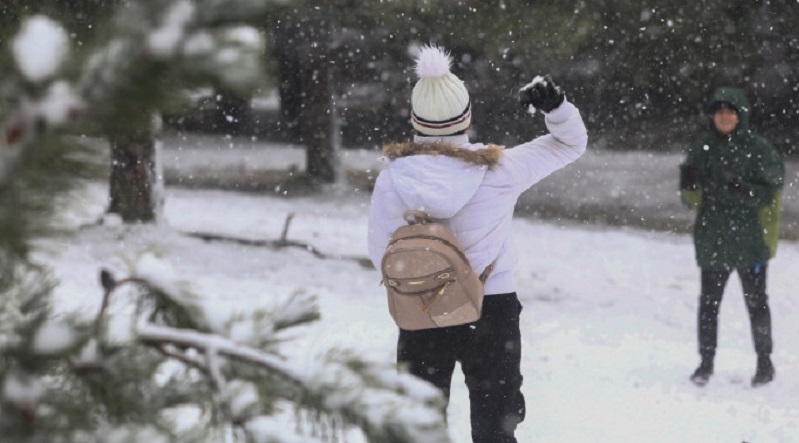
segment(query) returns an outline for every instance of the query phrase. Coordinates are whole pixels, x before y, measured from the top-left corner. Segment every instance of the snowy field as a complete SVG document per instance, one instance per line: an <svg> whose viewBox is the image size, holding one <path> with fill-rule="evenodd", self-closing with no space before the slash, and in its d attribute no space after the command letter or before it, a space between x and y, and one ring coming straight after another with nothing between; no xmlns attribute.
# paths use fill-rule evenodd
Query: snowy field
<svg viewBox="0 0 799 443"><path fill-rule="evenodd" d="M694 215L681 204L678 192L678 165L684 159L681 153L600 150L590 146L585 155L568 168L557 172L523 194L517 207L519 215L552 220L574 220L586 223L616 226L632 226L660 231L689 232ZM216 135L182 134L165 137L163 161L167 182L185 187L210 187L278 193L288 192L280 183L285 180L287 170L305 170L305 153L300 145L270 143L243 137L227 137ZM786 159L781 233L787 238L799 241L799 159ZM380 155L378 150L348 149L341 151L342 161L350 179L349 188L366 188L383 166L377 159Z"/></svg>
<svg viewBox="0 0 799 443"><path fill-rule="evenodd" d="M520 262L515 274L524 310L522 314L524 392L529 410L517 433L520 442L559 443L603 442L694 443L787 443L799 441L799 338L796 278L799 273L799 242L782 242L776 259L770 264L769 287L774 328L776 379L772 384L754 390L748 384L756 366L739 281L733 276L722 304L716 374L705 388L698 388L687 380L697 363L695 324L699 278L690 237L683 235L520 219L515 222L515 237L520 247ZM326 254L365 257L368 195L362 192L289 198L222 191L167 188L164 224L158 227L134 227L110 224L85 227L70 237L44 241L37 257L51 265L62 282L56 293L56 309L95 313L102 293L96 278L101 265L123 275L125 260L153 250L174 266L217 313L244 310L267 303L275 296L304 290L318 297L323 319L308 328L291 349L293 357L306 359L335 347L353 349L377 361L392 362L397 332L388 314L378 272L348 259L320 259L300 248L274 250L231 243L207 242L186 236L185 232L207 232L252 239L278 239L288 213L296 214L287 238L307 242ZM455 442L469 442L468 400L461 374L457 374L449 411L451 433ZM107 190L101 184L90 188L82 211L65 214L71 223L90 221L102 211ZM350 443L362 442L358 435L350 437Z"/></svg>

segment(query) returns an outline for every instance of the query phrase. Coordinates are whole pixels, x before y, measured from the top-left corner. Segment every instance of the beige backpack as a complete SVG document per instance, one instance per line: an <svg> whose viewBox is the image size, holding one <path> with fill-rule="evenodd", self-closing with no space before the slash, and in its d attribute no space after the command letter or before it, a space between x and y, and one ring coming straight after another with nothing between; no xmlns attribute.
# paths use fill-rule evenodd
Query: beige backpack
<svg viewBox="0 0 799 443"><path fill-rule="evenodd" d="M483 284L494 267L493 263L479 276L472 270L467 258L451 230L443 224L432 222L428 214L420 211L410 210L405 212L404 217L408 224L397 229L392 236L382 260L381 269L384 284L387 290L389 311L398 326L403 329L414 330L445 327L473 322L480 319L484 294Z"/></svg>

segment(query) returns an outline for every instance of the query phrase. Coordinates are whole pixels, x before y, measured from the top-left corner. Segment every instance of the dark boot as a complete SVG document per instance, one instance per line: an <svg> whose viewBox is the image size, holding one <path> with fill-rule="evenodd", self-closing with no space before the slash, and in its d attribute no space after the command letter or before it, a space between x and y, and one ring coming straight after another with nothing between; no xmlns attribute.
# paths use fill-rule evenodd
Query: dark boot
<svg viewBox="0 0 799 443"><path fill-rule="evenodd" d="M703 358L698 368L694 372L690 379L695 384L698 386L703 386L707 384L711 375L713 374L713 358Z"/></svg>
<svg viewBox="0 0 799 443"><path fill-rule="evenodd" d="M751 382L752 387L757 387L768 383L773 380L775 373L774 367L770 359L769 355L762 355L758 356L756 373L752 379Z"/></svg>

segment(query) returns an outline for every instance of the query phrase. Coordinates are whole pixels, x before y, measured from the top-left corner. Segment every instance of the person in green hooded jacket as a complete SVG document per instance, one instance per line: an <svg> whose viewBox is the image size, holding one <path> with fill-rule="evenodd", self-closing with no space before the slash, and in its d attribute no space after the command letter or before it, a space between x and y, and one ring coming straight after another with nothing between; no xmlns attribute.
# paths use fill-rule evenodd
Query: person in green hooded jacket
<svg viewBox="0 0 799 443"><path fill-rule="evenodd" d="M711 129L690 147L685 161L680 168L680 186L683 201L697 211L694 227L694 240L697 263L701 269L701 289L698 312L698 338L701 363L690 379L702 387L713 373L713 364L716 351L719 307L727 281L733 270L737 272L743 288L757 359L757 369L752 381L753 387L772 381L775 372L770 356L772 352L771 318L766 291L767 262L775 254L778 235L781 195L784 176L784 167L781 154L764 138L752 132L749 127L751 107L742 89L725 87L716 90L710 102Z"/></svg>

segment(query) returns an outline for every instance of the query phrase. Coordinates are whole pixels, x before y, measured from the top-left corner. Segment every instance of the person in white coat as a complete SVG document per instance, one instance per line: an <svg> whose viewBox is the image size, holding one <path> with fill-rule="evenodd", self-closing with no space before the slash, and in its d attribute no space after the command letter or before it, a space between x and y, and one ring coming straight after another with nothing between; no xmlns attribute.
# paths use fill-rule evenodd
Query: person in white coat
<svg viewBox="0 0 799 443"><path fill-rule="evenodd" d="M399 329L397 360L413 374L436 385L448 399L455 363L460 362L470 394L472 437L474 443L496 443L515 442L515 428L525 417L525 404L521 389L521 346L519 318L522 308L515 291L514 268L517 260L511 222L517 200L523 192L548 175L576 160L584 153L587 142L587 131L577 108L565 99L565 93L548 77L537 77L519 91L519 103L528 111L542 110L549 133L509 149L470 142L467 132L471 125L471 104L468 92L461 80L450 72L451 58L442 48L426 45L416 58L416 73L420 77L413 90L411 119L415 134L411 143L385 146L384 153L389 165L377 177L370 206L368 241L370 258L378 270L393 231L406 223L402 216L409 208L426 212L434 219L450 227L463 248L473 270L479 274L493 262L494 268L484 285L485 295L481 319L471 324L413 331Z"/></svg>

